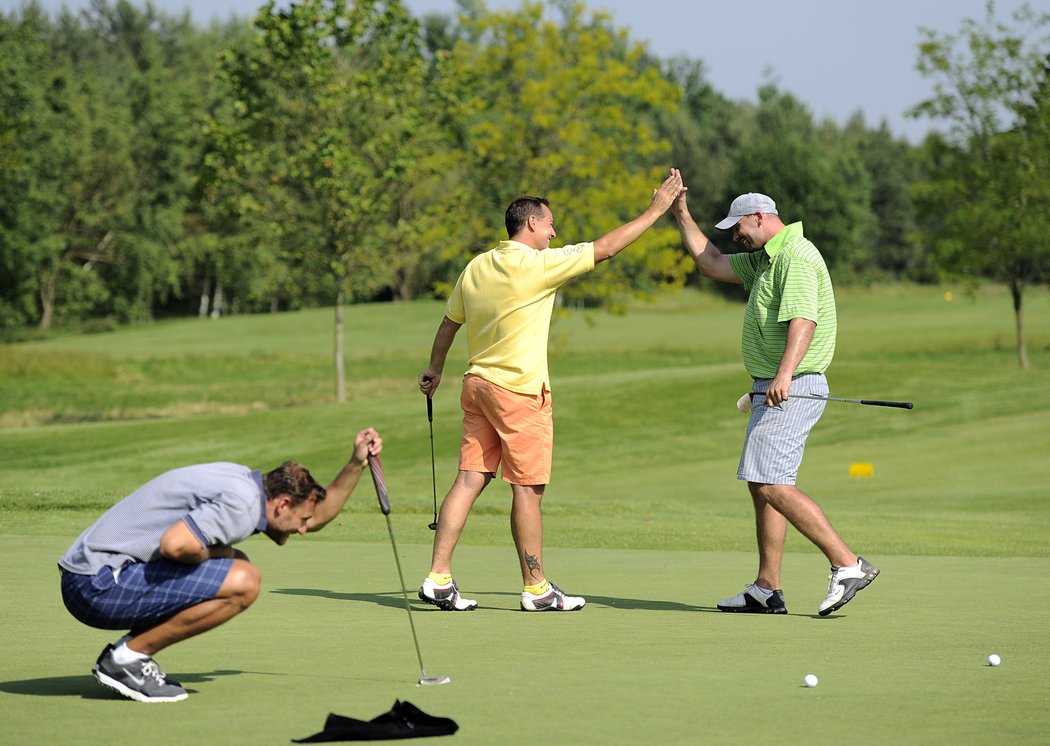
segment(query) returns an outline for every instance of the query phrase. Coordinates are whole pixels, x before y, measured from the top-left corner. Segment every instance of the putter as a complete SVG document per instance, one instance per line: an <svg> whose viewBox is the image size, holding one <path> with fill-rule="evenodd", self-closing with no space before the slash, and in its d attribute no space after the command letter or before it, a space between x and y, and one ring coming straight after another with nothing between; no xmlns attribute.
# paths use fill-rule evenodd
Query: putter
<svg viewBox="0 0 1050 746"><path fill-rule="evenodd" d="M390 504L381 463L378 457L369 453L368 462L381 510L385 516L397 567L398 574L401 584L405 608L408 615L421 675L418 681L418 685L438 685L450 683L451 679L447 676L427 676L424 668L417 636L409 603L390 517Z"/></svg>
<svg viewBox="0 0 1050 746"><path fill-rule="evenodd" d="M842 402L865 405L908 409L912 409L914 405L910 402L857 399L841 398L826 396L795 394L791 394L789 398L809 399L813 400ZM745 413L751 409L752 401L755 396L764 396L764 392L749 392L741 397L737 403L737 407L740 412Z"/></svg>
<svg viewBox="0 0 1050 746"><path fill-rule="evenodd" d="M436 531L438 524L438 520L436 496L436 470L434 450L433 421L433 413L432 398L428 394L427 399L427 412L430 436L430 445L432 461L432 481L434 508L434 521L428 525L429 530Z"/></svg>

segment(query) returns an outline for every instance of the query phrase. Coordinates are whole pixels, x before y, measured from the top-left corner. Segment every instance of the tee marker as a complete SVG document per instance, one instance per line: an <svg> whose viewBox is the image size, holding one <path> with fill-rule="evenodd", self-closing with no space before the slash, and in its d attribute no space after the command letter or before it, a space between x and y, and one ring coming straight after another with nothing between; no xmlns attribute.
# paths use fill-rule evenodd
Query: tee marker
<svg viewBox="0 0 1050 746"><path fill-rule="evenodd" d="M872 463L864 462L856 462L849 465L849 477L854 478L872 478L874 474L874 468Z"/></svg>

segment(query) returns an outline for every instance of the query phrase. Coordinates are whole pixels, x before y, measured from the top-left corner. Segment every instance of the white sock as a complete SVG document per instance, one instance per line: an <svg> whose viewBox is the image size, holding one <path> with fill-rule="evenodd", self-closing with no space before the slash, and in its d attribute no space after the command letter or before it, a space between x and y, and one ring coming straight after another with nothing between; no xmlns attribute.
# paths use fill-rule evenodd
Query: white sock
<svg viewBox="0 0 1050 746"><path fill-rule="evenodd" d="M125 642L114 649L113 654L114 662L120 665L126 665L136 661L147 660L150 656L130 649Z"/></svg>
<svg viewBox="0 0 1050 746"><path fill-rule="evenodd" d="M756 584L753 584L752 588L762 593L765 598L769 598L774 591L772 590L761 587Z"/></svg>

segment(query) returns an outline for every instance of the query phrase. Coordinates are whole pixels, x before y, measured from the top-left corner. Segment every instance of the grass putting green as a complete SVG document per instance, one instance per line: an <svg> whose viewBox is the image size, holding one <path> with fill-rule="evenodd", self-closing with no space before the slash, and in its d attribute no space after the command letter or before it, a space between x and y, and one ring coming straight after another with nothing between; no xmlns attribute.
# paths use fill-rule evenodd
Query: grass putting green
<svg viewBox="0 0 1050 746"><path fill-rule="evenodd" d="M1016 589L1038 588L1050 567L1050 559L877 556L882 575L840 612L822 619L814 612L826 589L824 560L813 552L786 555L784 581L790 614L776 617L720 613L713 608L718 597L735 593L754 568L750 553L572 549L548 550L545 563L558 583L589 598L587 608L572 614L528 614L517 611L519 580L511 547L461 547L456 570L464 592L480 601L473 613L443 613L412 599L426 673L449 675L451 685L417 688L418 665L389 544L294 540L281 549L258 537L243 545L263 571L264 589L254 607L222 627L157 655L162 666L192 692L185 704L145 705L126 700L95 683L88 672L100 648L116 635L80 626L62 607L53 562L65 550L64 538L4 536L9 598L0 671L0 703L7 743L175 744L199 738L211 743L284 743L319 731L328 712L369 720L401 699L459 723L458 744L532 743L539 731L550 743L740 743L766 727L783 743L1045 743L1050 731L1044 702L1050 647L1043 631L1050 606L1045 594L1021 594ZM399 544L411 593L428 567L429 547ZM805 689L801 679L812 672L821 680L816 689ZM1004 662L993 670L985 661L995 651ZM395 531L411 518L394 515Z"/></svg>

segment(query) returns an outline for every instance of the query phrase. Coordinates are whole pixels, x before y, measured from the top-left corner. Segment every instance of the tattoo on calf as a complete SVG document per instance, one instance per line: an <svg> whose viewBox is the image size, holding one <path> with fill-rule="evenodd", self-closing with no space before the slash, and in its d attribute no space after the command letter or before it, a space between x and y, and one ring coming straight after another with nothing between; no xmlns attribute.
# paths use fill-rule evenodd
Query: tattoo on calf
<svg viewBox="0 0 1050 746"><path fill-rule="evenodd" d="M530 576L536 577L536 571L540 569L540 563L535 555L532 555L526 552L524 555L525 562L530 570Z"/></svg>

